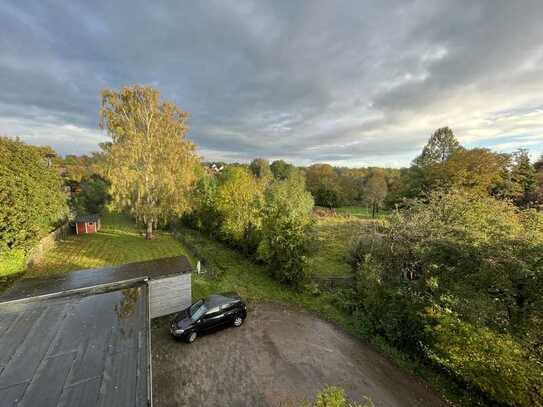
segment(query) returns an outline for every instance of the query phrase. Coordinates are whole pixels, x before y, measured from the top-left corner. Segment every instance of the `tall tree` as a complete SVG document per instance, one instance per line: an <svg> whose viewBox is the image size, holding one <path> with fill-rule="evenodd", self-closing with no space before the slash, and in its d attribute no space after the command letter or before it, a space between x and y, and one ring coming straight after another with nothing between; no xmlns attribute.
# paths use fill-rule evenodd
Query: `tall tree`
<svg viewBox="0 0 543 407"><path fill-rule="evenodd" d="M268 161L264 159L256 158L250 163L249 167L254 176L261 180L266 184L272 180L273 174L271 170L270 165Z"/></svg>
<svg viewBox="0 0 543 407"><path fill-rule="evenodd" d="M443 163L457 151L462 148L451 129L447 127L443 127L436 130L430 138L423 150L421 155L415 159L415 164L420 167L427 167L434 164Z"/></svg>
<svg viewBox="0 0 543 407"><path fill-rule="evenodd" d="M531 194L535 191L537 186L535 167L531 164L528 150L524 149L518 149L513 155L513 166L511 170L511 181L513 188L513 197L518 205L524 205L528 204Z"/></svg>
<svg viewBox="0 0 543 407"><path fill-rule="evenodd" d="M188 115L177 107L174 103L161 101L159 91L151 87L137 85L123 87L120 91L106 90L102 91L101 118L101 126L106 129L112 139L112 143L106 151L108 161L107 175L111 182L111 193L114 205L118 208L129 210L137 220L146 226L146 238L151 239L155 228L162 222L170 220L173 216L182 214L190 208L189 193L196 179L196 168L200 161L195 152L195 147L186 137L186 121Z"/></svg>
<svg viewBox="0 0 543 407"><path fill-rule="evenodd" d="M261 210L263 198L263 193L262 186L246 167L238 166L229 166L221 176L221 182L217 190L216 203L216 207L223 220L222 227L222 231L233 240L244 244L243 248L247 251L250 248L245 244L253 231L261 227Z"/></svg>
<svg viewBox="0 0 543 407"><path fill-rule="evenodd" d="M455 153L443 164L442 173L442 177L448 189L452 188L478 194L487 195L493 192L495 188L503 183L503 170L507 163L507 159L504 155L497 154L487 149L477 149L463 149L459 150Z"/></svg>
<svg viewBox="0 0 543 407"><path fill-rule="evenodd" d="M296 172L296 168L291 164L288 163L283 160L277 160L272 162L270 168L275 178L281 180L287 179L293 172Z"/></svg>
<svg viewBox="0 0 543 407"><path fill-rule="evenodd" d="M282 282L294 285L298 285L305 279L307 262L307 233L311 223L311 213L313 206L313 200L311 194L305 190L305 183L303 177L299 174L294 174L284 180L280 180L273 182L266 192L263 221L263 235L258 250L259 257L268 264L273 275Z"/></svg>
<svg viewBox="0 0 543 407"><path fill-rule="evenodd" d="M371 174L367 178L365 190L366 191L365 195L368 202L372 208L372 217L374 217L379 210L383 203L386 197L388 190L386 179L384 174L382 170L373 170Z"/></svg>

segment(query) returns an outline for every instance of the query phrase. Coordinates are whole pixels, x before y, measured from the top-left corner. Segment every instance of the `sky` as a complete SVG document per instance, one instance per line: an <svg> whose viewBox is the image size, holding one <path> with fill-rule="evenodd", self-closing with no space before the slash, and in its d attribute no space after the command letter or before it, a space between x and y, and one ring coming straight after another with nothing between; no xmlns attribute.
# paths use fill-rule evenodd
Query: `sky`
<svg viewBox="0 0 543 407"><path fill-rule="evenodd" d="M189 114L189 138L199 146L199 153L205 160L247 161L253 158L282 159L301 165L323 162L341 166L406 166L418 154L435 128L450 126L465 147L487 147L504 153L527 147L534 158L543 153L543 3L539 0L363 1L294 0L230 1L37 1L3 0L0 4L0 135L17 136L31 144L50 145L61 154L82 154L98 150L98 143L109 139L98 127L101 89L117 89L134 83L158 87L164 100L171 100Z"/></svg>

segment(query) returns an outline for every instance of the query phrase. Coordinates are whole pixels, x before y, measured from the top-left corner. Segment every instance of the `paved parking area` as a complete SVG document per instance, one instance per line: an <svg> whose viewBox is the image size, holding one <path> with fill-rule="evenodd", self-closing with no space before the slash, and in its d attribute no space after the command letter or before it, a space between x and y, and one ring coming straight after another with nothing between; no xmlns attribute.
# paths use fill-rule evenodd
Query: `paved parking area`
<svg viewBox="0 0 543 407"><path fill-rule="evenodd" d="M416 378L400 370L375 350L333 325L308 312L279 304L271 303L259 303L251 308L248 318L241 328L230 328L201 337L190 345L175 340L168 335L168 319L153 320L152 340L153 407L180 406L277 406L283 403L295 403L313 396L327 384L342 386L353 401L363 401L364 396L370 397L376 406L446 406L443 401Z"/></svg>

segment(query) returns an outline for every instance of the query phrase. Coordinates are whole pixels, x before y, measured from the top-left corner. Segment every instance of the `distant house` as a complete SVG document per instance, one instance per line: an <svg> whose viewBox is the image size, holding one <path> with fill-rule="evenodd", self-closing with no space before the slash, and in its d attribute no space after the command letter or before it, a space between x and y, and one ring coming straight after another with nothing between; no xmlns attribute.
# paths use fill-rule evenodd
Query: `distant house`
<svg viewBox="0 0 543 407"><path fill-rule="evenodd" d="M85 234L94 233L101 229L101 224L99 215L95 214L87 214L78 216L75 220L75 228L76 234Z"/></svg>

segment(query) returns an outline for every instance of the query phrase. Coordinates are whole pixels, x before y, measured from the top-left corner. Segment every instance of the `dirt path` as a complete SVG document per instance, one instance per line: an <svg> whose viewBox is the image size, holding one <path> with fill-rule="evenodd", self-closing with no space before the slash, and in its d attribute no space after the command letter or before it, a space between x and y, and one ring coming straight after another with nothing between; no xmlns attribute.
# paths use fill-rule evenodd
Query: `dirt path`
<svg viewBox="0 0 543 407"><path fill-rule="evenodd" d="M371 347L352 337L333 325L310 313L273 303L261 303L253 307L245 324L239 328L230 328L198 338L192 346L172 339L167 332L167 319L154 321L152 335L153 403L155 407L174 406L275 406L287 402L297 402L313 396L327 384L342 386L352 400L362 402L364 396L370 397L376 406L443 406L447 405L436 394L414 377L400 370Z"/></svg>

